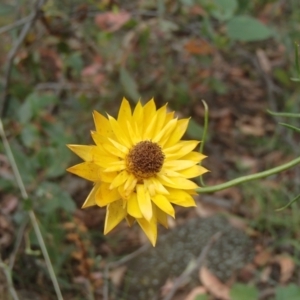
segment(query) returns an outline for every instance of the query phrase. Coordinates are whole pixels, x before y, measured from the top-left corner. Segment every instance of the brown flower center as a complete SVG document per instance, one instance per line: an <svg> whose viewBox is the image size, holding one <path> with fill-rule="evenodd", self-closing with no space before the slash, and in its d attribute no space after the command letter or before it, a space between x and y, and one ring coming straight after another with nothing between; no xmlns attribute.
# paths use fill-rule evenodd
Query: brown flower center
<svg viewBox="0 0 300 300"><path fill-rule="evenodd" d="M160 146L157 144L150 141L141 141L134 146L129 152L127 156L127 163L128 171L132 173L139 179L146 179L153 176L158 173L161 169L163 165L164 159L164 155Z"/></svg>

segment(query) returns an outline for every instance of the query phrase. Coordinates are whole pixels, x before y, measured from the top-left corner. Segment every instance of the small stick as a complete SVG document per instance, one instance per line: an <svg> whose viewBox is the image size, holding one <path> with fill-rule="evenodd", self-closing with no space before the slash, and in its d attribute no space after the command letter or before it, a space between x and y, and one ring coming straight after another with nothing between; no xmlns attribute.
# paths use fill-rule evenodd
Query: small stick
<svg viewBox="0 0 300 300"><path fill-rule="evenodd" d="M171 300L173 296L174 296L176 292L182 284L196 269L200 269L204 262L208 253L208 252L216 241L221 237L222 233L223 232L216 232L210 239L203 249L198 257L194 266L190 268L185 270L175 281L172 288L169 292L163 299L164 300Z"/></svg>

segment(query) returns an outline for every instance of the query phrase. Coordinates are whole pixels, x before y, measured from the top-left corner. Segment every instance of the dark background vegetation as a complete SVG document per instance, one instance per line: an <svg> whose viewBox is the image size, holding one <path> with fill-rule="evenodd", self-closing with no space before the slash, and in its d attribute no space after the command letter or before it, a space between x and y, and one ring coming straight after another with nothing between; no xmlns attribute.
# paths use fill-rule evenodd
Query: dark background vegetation
<svg viewBox="0 0 300 300"><path fill-rule="evenodd" d="M255 173L288 161L299 154L299 136L279 125L277 121L287 121L270 116L265 110L299 112L299 85L289 79L294 76L294 42L299 42L300 24L300 2L296 0L285 1L279 0L190 0L172 1L48 0L37 10L42 1L13 1L5 0L0 3L0 38L1 113L7 135L40 225L65 299L101 299L103 284L103 265L109 259L116 259L131 252L144 242L138 228L128 229L124 223L105 238L102 233L105 211L99 208L79 210L91 187L90 183L66 173L65 169L78 161L65 144L90 144L89 131L94 128L91 115L93 110L116 115L123 95L134 105L140 97L143 102L154 97L158 106L168 102L169 108L176 111L179 117L192 117L186 138L201 139L203 127L204 109L201 100L205 98L210 110L209 133L204 152L209 156L203 164L212 172L204 176L206 185L213 185L246 174ZM283 206L299 192L299 167L279 175L256 182L249 183L208 196L203 194L199 199L198 214L205 215L220 211L225 211L241 217L255 240L258 253L266 258L255 271L258 279L268 267L271 275L267 278L278 289L280 272L271 259L276 255L287 255L292 263L291 275L279 291L284 299L290 299L287 293L300 293L299 243L300 231L299 203L281 212L275 212L276 208ZM0 243L2 260L6 262L13 255L15 259L12 275L15 288L22 293L29 293L29 299L56 299L33 231L27 220L27 209L21 199L7 158L0 144ZM178 209L178 218L185 219L189 216L185 209ZM251 291L261 289L262 281L256 280ZM7 285L4 276L1 285L4 296ZM22 38L21 34L29 23L28 30ZM290 121L297 127L297 118ZM21 245L15 249L16 242Z"/></svg>

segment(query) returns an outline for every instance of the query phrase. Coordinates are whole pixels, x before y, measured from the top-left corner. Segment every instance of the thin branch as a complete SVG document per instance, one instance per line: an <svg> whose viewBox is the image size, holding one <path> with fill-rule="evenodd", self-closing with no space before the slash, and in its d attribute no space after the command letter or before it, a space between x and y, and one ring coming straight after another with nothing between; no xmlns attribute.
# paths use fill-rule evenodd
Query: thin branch
<svg viewBox="0 0 300 300"><path fill-rule="evenodd" d="M183 283L195 270L200 269L204 262L209 251L215 242L221 237L222 233L223 232L218 232L213 235L205 246L202 250L195 263L193 267L189 268L186 269L175 281L172 288L169 292L163 299L164 300L171 300L175 294L176 292Z"/></svg>
<svg viewBox="0 0 300 300"><path fill-rule="evenodd" d="M37 18L41 8L47 0L38 0L35 6L34 11L31 15L30 19L26 22L13 46L9 52L7 58L7 63L5 71L4 78L3 90L2 95L0 99L0 116L2 116L5 105L7 101L8 95L8 91L11 78L11 72L13 64L14 59L16 56L19 49L27 35L34 23Z"/></svg>
<svg viewBox="0 0 300 300"><path fill-rule="evenodd" d="M31 13L31 14L11 24L6 25L0 28L0 35L6 32L23 25L29 21L31 21L34 15L34 13Z"/></svg>
<svg viewBox="0 0 300 300"><path fill-rule="evenodd" d="M250 181L251 181L264 178L277 174L293 167L300 163L300 157L286 163L268 170L253 174L244 176L228 181L224 183L213 186L208 186L196 189L196 192L200 194L205 193L211 193L226 189L233 186Z"/></svg>
<svg viewBox="0 0 300 300"><path fill-rule="evenodd" d="M35 214L33 210L29 210L28 213L38 241L44 257L46 265L56 293L57 299L62 300L63 299L59 285L52 265L47 249L36 218ZM18 168L11 149L4 130L3 125L1 118L0 119L0 135L2 139L5 151L9 160L19 188L23 199L25 201L29 199L28 195L26 190Z"/></svg>
<svg viewBox="0 0 300 300"><path fill-rule="evenodd" d="M11 270L7 264L5 264L1 259L0 262L0 267L3 271L6 277L6 278L8 285L8 289L11 296L13 300L19 300L18 294L17 293L13 285L12 277L11 274Z"/></svg>

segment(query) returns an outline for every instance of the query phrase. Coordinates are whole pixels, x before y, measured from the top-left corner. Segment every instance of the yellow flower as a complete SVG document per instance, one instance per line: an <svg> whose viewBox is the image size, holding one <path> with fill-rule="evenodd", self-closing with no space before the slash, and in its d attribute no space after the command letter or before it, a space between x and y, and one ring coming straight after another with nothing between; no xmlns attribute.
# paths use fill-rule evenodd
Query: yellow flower
<svg viewBox="0 0 300 300"><path fill-rule="evenodd" d="M94 186L84 203L83 208L95 205L108 208L105 221L104 235L109 232L125 218L130 227L136 219L154 247L157 237L157 222L167 227L167 215L175 217L173 204L188 207L196 205L192 196L198 186L189 179L203 174L208 171L198 164L205 156L200 153L191 151L198 145L198 141L185 141L181 139L187 128L189 119L180 119L174 118L174 112L167 112L166 105L157 110L153 99L143 106L139 101L132 113L128 100L124 98L121 105L117 120L109 115L107 119L97 112L93 114L96 130L91 132L92 137L96 145L67 145L71 150L84 160L84 162L69 168L68 171L93 182Z"/></svg>

